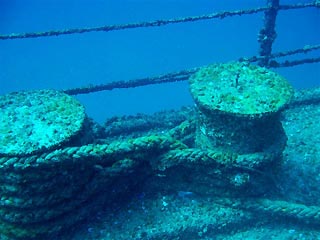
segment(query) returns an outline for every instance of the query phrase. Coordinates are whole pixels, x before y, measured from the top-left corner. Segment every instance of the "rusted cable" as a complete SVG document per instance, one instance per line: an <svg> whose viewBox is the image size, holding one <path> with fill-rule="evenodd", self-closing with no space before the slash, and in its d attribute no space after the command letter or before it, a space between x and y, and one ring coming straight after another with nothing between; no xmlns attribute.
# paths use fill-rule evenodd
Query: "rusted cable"
<svg viewBox="0 0 320 240"><path fill-rule="evenodd" d="M64 90L64 92L71 95L84 94L101 91L117 89L128 88L133 88L138 87L155 84L175 82L184 81L188 79L191 74L195 72L197 68L186 70L185 70L154 77L150 77L132 80L126 81L116 81L104 84L96 85L92 85L83 87Z"/></svg>
<svg viewBox="0 0 320 240"><path fill-rule="evenodd" d="M15 33L4 35L0 35L0 40L17 39L31 38L46 37L58 36L63 35L76 34L92 32L97 32L101 31L105 32L121 30L137 28L153 27L157 27L166 25L171 24L187 22L193 22L202 20L206 20L218 18L222 19L226 17L237 16L256 13L263 12L269 9L269 7L262 7L256 8L243 10L227 11L203 15L185 17L169 19L165 20L159 20L144 22L132 23L116 25L107 25L95 27L79 28L59 30L54 30L42 32L19 33ZM318 7L316 2L311 3L303 4L287 5L279 6L279 10L297 9L301 8L314 7Z"/></svg>
<svg viewBox="0 0 320 240"><path fill-rule="evenodd" d="M64 90L64 92L71 95L84 94L108 90L128 88L132 88L156 84L176 82L185 81L194 73L196 72L198 68L191 68L193 69L188 69L159 76L154 77L150 77L125 81L116 81L104 84L86 86ZM307 45L303 48L292 50L276 53L270 55L270 60L278 57L282 57L299 53L306 53L311 51L320 49L320 44L318 45L312 45L314 46ZM282 63L279 63L273 60L270 64L272 68L287 67L293 66L301 64L319 62L320 58L310 58L308 59L299 60L293 61L286 61ZM240 58L239 61L255 62L259 61L262 57L258 56L254 56L249 58Z"/></svg>
<svg viewBox="0 0 320 240"><path fill-rule="evenodd" d="M318 58L307 58L299 60L288 61L280 62L280 63L276 61L271 61L270 63L270 67L275 68L286 67L290 67L303 64L311 63L315 63L320 62L320 57L316 57Z"/></svg>

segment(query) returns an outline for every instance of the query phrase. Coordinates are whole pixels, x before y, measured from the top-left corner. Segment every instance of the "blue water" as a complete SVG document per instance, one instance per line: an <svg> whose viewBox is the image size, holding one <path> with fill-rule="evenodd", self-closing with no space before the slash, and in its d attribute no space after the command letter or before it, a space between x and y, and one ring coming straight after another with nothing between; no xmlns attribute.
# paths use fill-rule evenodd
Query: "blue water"
<svg viewBox="0 0 320 240"><path fill-rule="evenodd" d="M239 57L257 55L259 47L257 40L257 35L262 26L263 13L245 16L177 24L153 28L143 28L120 31L79 34L42 38L7 40L0 41L0 95L13 91L49 88L54 89L64 89L121 80L126 80L157 75L217 62L236 61ZM262 6L266 1L236 0L213 1L209 0L109 0L105 1L47 0L0 0L0 34L32 32L128 23L206 14L219 11ZM157 85L133 89L108 91L77 96L86 109L89 116L100 122L113 115L132 114L139 112L150 113L161 110L175 108L193 103L189 93L187 83L181 83ZM300 48L307 44L320 44L319 25L320 19L320 9L309 8L304 10L281 11L278 16L277 29L278 36L274 44L274 51L286 50ZM306 88L320 85L320 63L275 70L284 76L297 88ZM301 1L287 0L280 3L310 2L305 0ZM319 51L308 55L302 55L297 57L319 56Z"/></svg>

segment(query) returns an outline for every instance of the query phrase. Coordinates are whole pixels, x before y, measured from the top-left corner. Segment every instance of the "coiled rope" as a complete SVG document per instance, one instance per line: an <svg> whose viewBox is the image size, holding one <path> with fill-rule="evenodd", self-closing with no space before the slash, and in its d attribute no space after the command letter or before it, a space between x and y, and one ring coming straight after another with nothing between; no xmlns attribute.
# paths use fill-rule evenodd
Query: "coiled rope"
<svg viewBox="0 0 320 240"><path fill-rule="evenodd" d="M92 144L79 147L72 147L56 150L52 152L38 156L24 157L19 159L2 157L0 160L1 168L13 167L15 171L27 170L31 165L35 166L39 165L42 169L44 164L52 165L58 161L67 164L67 161L84 161L90 159L90 164L94 164L98 169L108 175L112 174L123 173L127 168L115 163L120 159L130 159L136 161L143 159L152 159L150 154L159 153L159 157L150 164L159 170L164 170L175 165L204 164L209 164L210 166L237 167L256 167L262 164L265 159L257 157L256 166L253 166L248 163L253 161L245 161L247 157L241 157L235 154L219 152L215 152L211 150L189 149L187 146L167 135L156 135L152 136L142 137L125 141L116 141L109 144ZM247 209L246 210L263 212L271 215L276 214L281 217L288 217L305 221L310 221L317 223L320 217L320 207L309 207L302 204L296 204L283 201L275 201L267 199L238 200L224 199L219 199L218 202L237 208ZM14 213L14 216L8 214L3 216L5 221L15 221L17 218L24 223L30 223L30 217ZM34 207L34 202L18 202L16 207L25 208ZM40 219L50 219L53 217L51 212L46 213L44 212ZM66 208L65 205L61 211L54 211L58 215L64 212ZM15 201L9 200L10 206L14 206ZM46 205L44 201L37 204ZM111 167L104 167L106 165Z"/></svg>
<svg viewBox="0 0 320 240"><path fill-rule="evenodd" d="M78 147L71 147L55 150L49 153L44 153L39 156L35 155L24 157L0 157L0 168L4 169L7 168L13 168L16 170L23 170L28 169L31 165L35 167L39 165L43 166L45 164L49 166L54 165L57 161L62 162L68 161L75 162L87 160L87 158L92 158L96 160L96 163L103 161L104 164L108 164L112 163L117 159L129 158L142 159L142 155L148 155L148 152L152 152L154 150L160 151L169 148L186 147L186 146L165 135L155 136L149 136L133 139L129 139L126 141L115 141L109 144L91 144Z"/></svg>
<svg viewBox="0 0 320 240"><path fill-rule="evenodd" d="M183 166L192 170L194 166L202 166L217 169L233 169L237 172L252 172L259 173L259 169L272 164L275 157L280 155L275 149L281 152L286 142L285 139L275 143L263 152L254 154L242 155L205 149L190 148L179 140L194 133L195 124L193 120L186 120L176 127L162 134L118 140L105 144L92 144L76 147L68 147L37 155L20 157L0 157L0 177L2 197L0 203L0 228L11 233L16 232L17 227L12 228L13 225L21 227L21 236L30 236L33 230L35 236L49 231L56 232L66 224L72 225L80 215L85 217L85 213L77 213L77 209L86 201L93 198L106 184L112 184L112 178L125 176L132 171L136 171L143 165L151 166L154 172L163 171L172 167L178 167ZM230 199L227 201L223 200L224 204L230 203L230 206L272 215L276 214L280 217L287 217L317 223L319 216L319 208L306 206L302 204L298 205L283 201L275 201L267 199L253 199L241 201L241 199ZM55 225L51 230L51 223L54 218L62 224ZM64 198L69 198L77 195L72 201L64 202ZM68 223L64 220L67 213L70 217ZM65 187L60 186L69 182L71 186ZM81 176L80 182L77 176ZM50 189L49 193L45 189Z"/></svg>

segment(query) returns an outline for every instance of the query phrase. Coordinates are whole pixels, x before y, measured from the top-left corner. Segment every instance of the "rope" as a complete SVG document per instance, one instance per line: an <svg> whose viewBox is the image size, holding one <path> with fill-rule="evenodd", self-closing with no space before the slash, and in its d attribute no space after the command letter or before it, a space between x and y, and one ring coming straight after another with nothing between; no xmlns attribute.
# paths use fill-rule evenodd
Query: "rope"
<svg viewBox="0 0 320 240"><path fill-rule="evenodd" d="M40 187L44 182L55 181L54 174L68 172L68 168L92 172L93 169L98 171L93 173L97 177L92 182L83 181L85 187L81 192L75 191L76 198L72 201L61 203L64 198L55 192L44 192L37 196L32 196L29 201L27 196L23 195L16 197L9 194L7 189L0 202L1 220L4 224L16 224L34 227L41 223L49 222L68 213L72 214L86 199L91 199L95 193L108 183L112 184L112 176L123 176L125 172L135 169L141 161L149 163L156 170L164 170L173 166L186 166L192 169L194 166L205 165L211 168L236 169L253 170L273 161L272 154L280 155L271 147L261 154L239 155L227 152L221 152L209 149L205 150L189 148L172 136L184 137L193 131L194 123L188 119L175 128L169 130L167 134L147 136L119 141L115 141L108 144L91 144L78 147L70 147L35 156L16 158L0 157L0 180L2 184L12 176L20 176L23 180L23 186L30 187L29 175L38 180L36 186ZM232 206L240 207L251 210L287 216L304 220L304 214L313 221L319 220L319 208L308 208L303 205L292 205L283 201L276 202L266 199L260 203L260 199L237 204L232 203ZM11 179L13 184L21 184L15 179ZM286 144L281 142L273 143L279 148L279 144ZM68 192L65 187L57 190Z"/></svg>
<svg viewBox="0 0 320 240"><path fill-rule="evenodd" d="M183 148L170 150L167 152L152 160L151 164L153 168L162 171L166 170L168 168L179 165L190 166L194 166L194 164L201 165L199 164L214 166L218 168L224 167L233 168L239 168L245 170L252 170L260 168L263 166L269 165L279 156L279 152L281 152L285 146L286 142L285 139L281 139L272 145L269 150L260 153L239 155L234 153L218 151L209 149L204 150L195 148ZM277 152L274 147L278 147L279 149Z"/></svg>
<svg viewBox="0 0 320 240"><path fill-rule="evenodd" d="M49 153L45 153L39 156L33 156L17 158L3 157L0 158L0 169L2 170L6 168L13 168L17 170L22 170L41 165L52 165L58 162L62 162L67 165L69 160L70 163L74 162L83 161L88 158L95 159L97 163L99 162L105 165L116 162L114 161L132 157L134 159L142 159L146 156L150 155L154 151L161 151L165 149L185 147L185 145L176 140L166 135L154 135L152 136L147 136L134 139L130 139L126 141L115 141L109 144L91 144L78 147L70 147L53 151Z"/></svg>
<svg viewBox="0 0 320 240"><path fill-rule="evenodd" d="M216 202L223 205L235 208L248 210L269 215L268 219L273 219L275 216L283 218L289 218L300 221L306 224L314 224L319 225L320 215L320 207L316 206L309 206L302 204L295 203L284 201L278 200L274 200L262 198L258 199L230 199L223 198L219 199L216 199Z"/></svg>
<svg viewBox="0 0 320 240"><path fill-rule="evenodd" d="M194 119L195 112L194 108L190 107L183 107L178 110L172 110L157 112L151 115L145 114L138 114L134 116L115 116L108 119L104 122L103 126L103 130L99 138L110 140L108 139L119 138L119 136L134 137L139 137L143 135L148 135L162 132L166 133L169 128L171 133L173 131L172 127L178 126L182 123L188 119ZM175 127L175 132L168 134L177 139L182 139L180 132L186 131L184 130L182 125L181 130ZM191 124L187 124L188 128Z"/></svg>
<svg viewBox="0 0 320 240"><path fill-rule="evenodd" d="M41 171L46 166L54 169L57 164L63 166L68 166L85 162L88 165L95 165L101 169L105 169L110 172L121 172L121 168L114 170L108 166L113 166L116 161L121 165L126 172L127 168L122 163L129 163L134 166L133 162L141 161L143 159L148 159L153 167L163 171L167 168L177 165L191 165L195 163L223 167L249 169L258 169L273 162L282 150L285 145L286 139L279 139L267 148L261 153L239 155L232 153L217 150L189 148L178 139L185 139L194 132L195 122L191 119L183 122L163 135L154 135L135 138L131 138L120 141L114 141L108 144L90 144L79 147L70 147L55 150L49 153L44 153L39 156L36 155L17 158L4 157L0 158L0 170L5 171L9 169L12 171L24 171L24 175L29 170L34 173L38 167ZM8 179L7 176L0 176L0 182L16 181L16 179ZM52 178L52 173L46 177ZM130 159L130 161L122 161L126 159ZM86 160L90 157L90 161Z"/></svg>
<svg viewBox="0 0 320 240"><path fill-rule="evenodd" d="M209 150L205 151L200 149L190 148L185 149L171 150L166 153L155 159L151 163L152 167L157 170L163 171L174 166L181 165L188 166L188 165L192 166L194 164L201 164L213 166L218 167L229 165L230 166L234 163L237 156L236 154L227 153L223 152L217 152Z"/></svg>
<svg viewBox="0 0 320 240"><path fill-rule="evenodd" d="M164 26L164 25L180 23L189 22L193 22L202 20L206 20L218 18L222 19L226 17L237 16L248 14L252 14L262 12L270 9L270 7L259 7L261 8L256 8L244 10L227 11L215 13L204 15L184 17L180 18L176 18L165 20L158 20L146 22L132 23L116 25L108 25L96 27L88 28L80 28L60 30L54 30L42 32L35 32L15 34L14 33L6 35L0 35L0 40L17 39L31 38L46 37L58 36L62 35L77 34L92 32L99 32L101 31L106 32L137 28L154 27ZM305 4L286 5L278 6L278 10L284 10L305 8L312 7L318 7L318 2L314 2Z"/></svg>

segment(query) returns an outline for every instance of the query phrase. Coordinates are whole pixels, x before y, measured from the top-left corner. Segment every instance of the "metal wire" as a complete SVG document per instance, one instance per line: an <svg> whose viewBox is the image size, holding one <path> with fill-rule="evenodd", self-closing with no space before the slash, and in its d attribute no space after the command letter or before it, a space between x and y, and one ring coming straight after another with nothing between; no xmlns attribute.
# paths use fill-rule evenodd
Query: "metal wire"
<svg viewBox="0 0 320 240"><path fill-rule="evenodd" d="M72 95L84 94L115 89L132 88L150 85L164 83L168 83L184 81L189 80L187 79L200 68L191 68L193 69L188 69L159 76L154 77L150 77L132 80L126 81L116 81L104 84L86 86L64 90L65 93ZM283 52L275 53L270 55L270 59L291 55L299 53L304 53L320 49L320 44L318 45L307 45L300 49L291 50ZM279 63L275 61L271 61L271 67L277 68L282 67L288 67L297 65L301 64L310 63L320 62L320 57L318 58L310 58L301 60L293 61L286 61L282 63ZM256 62L260 60L263 56L255 56L248 58L240 58L239 61Z"/></svg>
<svg viewBox="0 0 320 240"><path fill-rule="evenodd" d="M21 33L17 34L0 35L0 40L6 40L32 38L57 36L71 34L78 34L83 33L104 31L105 32L129 29L151 27L157 27L172 24L188 22L192 22L217 18L222 19L226 17L237 16L248 14L252 14L261 12L265 12L265 26L261 29L259 37L260 47L260 56L255 56L248 58L241 58L240 61L256 62L259 61L262 66L278 68L276 67L287 67L302 64L320 62L320 58L310 58L293 61L285 61L281 63L270 59L301 53L306 53L315 50L320 49L320 45L306 46L300 49L293 50L271 54L273 41L276 36L276 32L274 31L276 14L279 10L299 9L304 8L315 7L320 8L320 0L304 4L284 5L279 5L278 0L267 0L268 5L269 6L243 10L227 11L203 15L152 21L147 22L131 23L119 25L110 25L88 28L81 28L61 30L54 30L42 32ZM132 80L128 81L117 81L105 84L86 86L64 90L65 93L72 95L83 94L101 91L125 88L131 88L155 84L183 81L187 80L198 68L192 68L194 69L184 70L159 76Z"/></svg>
<svg viewBox="0 0 320 240"><path fill-rule="evenodd" d="M78 88L75 88L64 90L65 93L72 95L84 94L108 90L128 88L132 88L150 85L164 83L169 83L183 81L187 80L198 68L193 69L180 71L159 76L154 77L150 77L132 80L126 81L116 81L104 84L86 86Z"/></svg>
<svg viewBox="0 0 320 240"><path fill-rule="evenodd" d="M209 14L205 15L193 16L163 20L158 20L146 22L132 23L116 25L109 25L87 28L80 28L60 30L54 30L42 32L19 33L17 34L14 33L6 35L0 35L0 40L19 39L29 38L48 37L64 35L73 34L78 34L92 32L97 32L101 31L106 32L137 28L154 27L164 26L164 25L180 23L189 22L193 22L203 20L207 20L211 19L218 18L222 19L226 17L237 16L248 14L252 14L256 13L263 12L270 9L268 5L267 7L263 7L244 10L227 11ZM284 10L305 8L312 7L319 7L319 3L315 2L304 4L286 5L282 5L277 8L279 10Z"/></svg>

